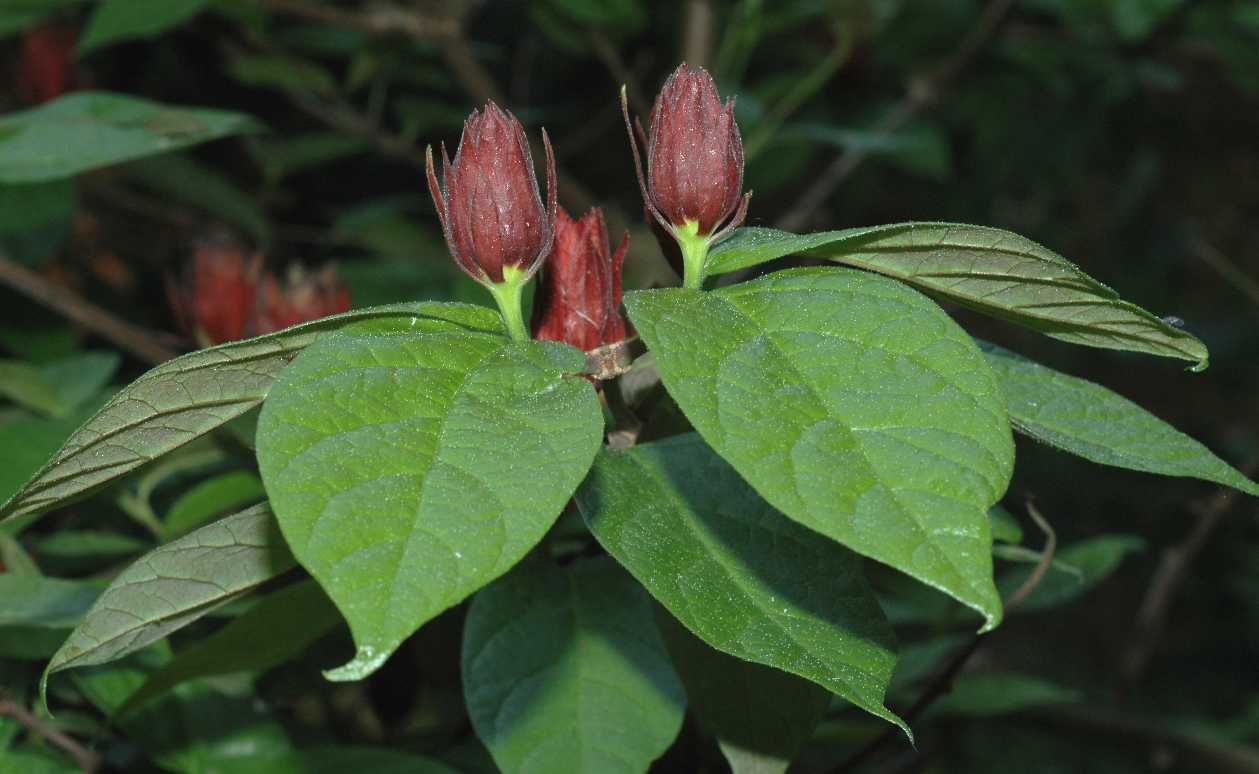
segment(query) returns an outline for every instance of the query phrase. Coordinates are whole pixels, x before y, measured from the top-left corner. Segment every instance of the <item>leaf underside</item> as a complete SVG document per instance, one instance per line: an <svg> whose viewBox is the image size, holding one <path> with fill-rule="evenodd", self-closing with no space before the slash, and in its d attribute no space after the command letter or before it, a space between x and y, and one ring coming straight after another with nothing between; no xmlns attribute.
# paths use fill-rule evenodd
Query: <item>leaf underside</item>
<svg viewBox="0 0 1259 774"><path fill-rule="evenodd" d="M803 235L764 228L743 228L714 248L707 269L712 273L728 272L794 254L825 259L890 276L958 304L1038 330L1054 338L1086 346L1140 352L1190 361L1198 371L1207 367L1208 351L1198 338L1120 297L1114 290L1092 278L1063 257L1015 233L988 227L946 223L904 223Z"/></svg>
<svg viewBox="0 0 1259 774"><path fill-rule="evenodd" d="M1164 475L1191 477L1219 483L1259 497L1259 485L1242 475L1199 442L1182 433L1138 405L1100 385L1049 368L992 344L980 343L990 366L1001 380L1006 394L1011 420L1015 428L1029 436L1067 452L1101 464Z"/></svg>
<svg viewBox="0 0 1259 774"><path fill-rule="evenodd" d="M294 561L279 533L269 508L264 503L213 523L151 551L118 575L92 606L46 667L44 678L62 669L108 663L137 651L196 620L216 608L294 567Z"/></svg>

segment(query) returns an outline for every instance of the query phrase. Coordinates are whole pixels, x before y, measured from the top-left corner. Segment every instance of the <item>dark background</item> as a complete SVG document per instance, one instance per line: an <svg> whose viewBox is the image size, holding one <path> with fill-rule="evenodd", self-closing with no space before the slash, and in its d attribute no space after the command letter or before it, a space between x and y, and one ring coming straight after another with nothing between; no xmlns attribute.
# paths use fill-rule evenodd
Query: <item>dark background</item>
<svg viewBox="0 0 1259 774"><path fill-rule="evenodd" d="M645 225L616 95L623 82L638 113L681 59L709 68L725 95L734 95L747 153L746 186L755 191L747 224L818 230L910 220L960 221L1008 228L1054 249L1147 310L1177 317L1212 350L1210 370L1194 375L1170 360L1075 347L955 309L967 329L1061 370L1105 384L1177 426L1244 470L1259 460L1259 240L1259 4L1237 0L1030 0L984 3L961 0L814 0L397 2L414 28L381 30L371 4L222 0L174 29L97 50L77 63L79 83L171 103L215 107L254 114L268 131L80 177L71 207L37 219L7 197L0 212L0 246L11 260L158 335L177 331L163 288L201 237L223 233L264 252L271 267L335 261L358 306L421 298L489 299L449 263L422 177L422 147L444 141L453 150L466 113L492 95L521 118L533 137L545 125L562 165L561 203L573 212L602 205L614 232L631 231L626 287L675 283ZM917 723L921 756L894 747L868 770L1031 771L1259 770L1255 755L1237 746L1259 744L1259 513L1252 499L1220 500L1213 485L1099 467L1020 439L1016 475L1005 505L1022 518L1030 498L1066 545L1096 545L1102 582L1076 600L1009 619L971 663L979 670L1014 670L1078 693L1078 703L994 714L983 704L927 716ZM440 677L406 664L391 666L363 700L381 715L383 732L340 726L337 734L429 750L437 744L415 730L416 712L453 713L443 744L467 737L456 697L441 705ZM34 343L107 350L112 343L6 288L0 315L11 358L40 357ZM805 764L824 770L863 744L866 726L839 710L822 728ZM701 733L690 726L662 768L720 770ZM956 624L922 616L902 628L906 644L928 642ZM2 41L6 84L16 80L20 33ZM87 8L71 4L53 20L72 29L82 24ZM1120 534L1140 537L1139 550L1107 552ZM17 87L0 92L0 111L21 109ZM147 364L127 357L118 381L140 374ZM1042 536L1023 518L1027 546L1039 549ZM414 659L437 627L394 661ZM1183 573L1168 575L1168 557L1183 559ZM901 709L917 695L910 689L892 700Z"/></svg>

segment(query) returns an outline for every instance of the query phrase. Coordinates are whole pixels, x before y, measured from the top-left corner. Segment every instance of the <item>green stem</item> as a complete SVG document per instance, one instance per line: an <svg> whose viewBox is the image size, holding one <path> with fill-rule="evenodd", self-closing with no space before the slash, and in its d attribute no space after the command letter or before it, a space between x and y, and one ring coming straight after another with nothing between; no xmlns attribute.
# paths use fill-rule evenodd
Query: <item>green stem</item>
<svg viewBox="0 0 1259 774"><path fill-rule="evenodd" d="M516 267L504 267L504 281L497 283L491 282L486 285L495 299L499 308L510 336L514 341L529 341L530 335L523 319L522 294L527 281L523 271Z"/></svg>
<svg viewBox="0 0 1259 774"><path fill-rule="evenodd" d="M688 289L701 290L705 277L706 263L710 241L707 236L698 235L698 222L688 221L685 225L674 229L674 234L681 250L684 268L683 287Z"/></svg>

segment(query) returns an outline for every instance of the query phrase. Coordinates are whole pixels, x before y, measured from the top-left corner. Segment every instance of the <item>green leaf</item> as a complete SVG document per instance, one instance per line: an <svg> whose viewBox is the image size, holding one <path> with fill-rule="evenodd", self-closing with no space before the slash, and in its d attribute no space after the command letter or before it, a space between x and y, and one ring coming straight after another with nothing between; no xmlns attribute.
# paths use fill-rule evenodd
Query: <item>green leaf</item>
<svg viewBox="0 0 1259 774"><path fill-rule="evenodd" d="M1054 684L1033 676L1011 672L962 674L954 680L948 693L931 711L944 714L983 718L996 717L1047 705L1079 702L1084 698L1081 692Z"/></svg>
<svg viewBox="0 0 1259 774"><path fill-rule="evenodd" d="M0 627L21 626L33 626L68 630L76 624L101 592L99 587L84 582L9 573L0 573Z"/></svg>
<svg viewBox="0 0 1259 774"><path fill-rule="evenodd" d="M65 417L47 419L26 415L13 417L0 423L0 497L7 501L18 494L26 483L66 441L84 421L91 417L106 400L106 396L98 396L98 400L86 404ZM17 535L33 518L0 519L0 529ZM5 511L0 510L0 518Z"/></svg>
<svg viewBox="0 0 1259 774"><path fill-rule="evenodd" d="M163 522L164 535L172 537L182 535L225 512L234 511L263 499L265 494L261 481L253 472L244 470L233 470L201 482L184 492L170 507Z"/></svg>
<svg viewBox="0 0 1259 774"><path fill-rule="evenodd" d="M791 674L730 656L712 648L693 635L671 615L659 614L660 629L687 694L688 707L704 728L714 735L734 774L783 774L831 705L831 694L827 689Z"/></svg>
<svg viewBox="0 0 1259 774"><path fill-rule="evenodd" d="M1023 536L1022 528L1017 518L1000 505L994 505L989 511L993 540L1016 545L1022 542Z"/></svg>
<svg viewBox="0 0 1259 774"><path fill-rule="evenodd" d="M69 409L75 408L92 399L105 390L121 364L121 357L115 352L97 351L80 353L43 364L41 368L46 379L51 382L57 399Z"/></svg>
<svg viewBox="0 0 1259 774"><path fill-rule="evenodd" d="M54 417L65 417L80 405L98 395L116 371L120 362L118 354L103 352L90 352L75 355L40 365L13 360L0 360L0 394L27 408Z"/></svg>
<svg viewBox="0 0 1259 774"><path fill-rule="evenodd" d="M893 636L865 580L860 557L788 519L773 509L695 434L688 434L618 452L603 452L577 495L578 505L598 542L685 626L714 648L735 657L791 672L812 681L877 716L904 727L903 722L882 705L895 662Z"/></svg>
<svg viewBox="0 0 1259 774"><path fill-rule="evenodd" d="M60 9L81 4L85 0L5 0L0 6L0 38L22 32L36 25Z"/></svg>
<svg viewBox="0 0 1259 774"><path fill-rule="evenodd" d="M227 224L240 227L264 247L270 240L271 226L258 194L240 189L230 178L184 154L166 154L126 165L120 172L128 181L133 182L167 200L185 202Z"/></svg>
<svg viewBox="0 0 1259 774"><path fill-rule="evenodd" d="M1078 542L1058 551L1052 564L1033 592L1021 604L1018 611L1025 612L1057 607L1075 600L1099 584L1117 570L1124 558L1145 549L1145 541L1140 537L1129 535L1105 535ZM1011 593L1022 585L1034 570L1031 566L1023 566L1002 574L998 584L1004 595Z"/></svg>
<svg viewBox="0 0 1259 774"><path fill-rule="evenodd" d="M278 532L270 510L263 504L229 517L149 552L116 577L87 613L45 669L44 684L52 673L65 669L105 663L137 651L196 620L222 604L236 598L290 569L294 563Z"/></svg>
<svg viewBox="0 0 1259 774"><path fill-rule="evenodd" d="M465 696L473 726L501 770L520 773L558 774L586 772L640 774L669 747L681 727L685 697L656 627L651 601L639 585L606 557L558 568L542 561L526 564L476 595L469 610L464 633L462 668Z"/></svg>
<svg viewBox="0 0 1259 774"><path fill-rule="evenodd" d="M423 332L417 331L387 335L347 331L327 336L306 350L281 377L258 418L257 453L263 480L285 536L301 564L321 583L348 621L359 651L352 662L327 674L333 680L355 680L370 674L419 626L511 568L542 538L586 473L602 439L603 419L594 389L579 374L586 366L583 352L551 342L511 342L503 335L465 331Z"/></svg>
<svg viewBox="0 0 1259 774"><path fill-rule="evenodd" d="M231 774L344 774L348 772L369 772L373 774L459 774L456 770L439 761L412 753L382 748L319 745L274 756L254 756L232 762Z"/></svg>
<svg viewBox="0 0 1259 774"><path fill-rule="evenodd" d="M1101 464L1171 476L1191 477L1216 482L1259 497L1259 485L1242 475L1200 443L1177 430L1134 403L1100 385L1050 369L995 345L980 343L991 366L1003 383L1013 427L1029 436L1067 452Z"/></svg>
<svg viewBox="0 0 1259 774"><path fill-rule="evenodd" d="M75 92L38 107L0 117L0 183L24 183L62 179L93 169L166 152L261 128L253 119L243 114L210 109L167 106L132 96L106 92Z"/></svg>
<svg viewBox="0 0 1259 774"><path fill-rule="evenodd" d="M337 93L337 82L330 72L315 62L291 56L241 54L232 57L227 64L227 73L238 81L249 86L268 87L295 94L311 94L326 96Z"/></svg>
<svg viewBox="0 0 1259 774"><path fill-rule="evenodd" d="M36 549L41 561L50 571L67 572L81 572L85 570L95 570L141 553L149 548L150 544L138 538L113 532L63 529L40 539Z"/></svg>
<svg viewBox="0 0 1259 774"><path fill-rule="evenodd" d="M662 381L697 430L771 505L808 527L949 594L986 617L985 631L999 624L1002 609L992 579L988 509L1006 490L1013 463L1013 445L1000 387L973 341L938 306L905 285L876 275L837 268L789 270L708 293L675 288L627 293L625 304L636 327L654 355Z"/></svg>
<svg viewBox="0 0 1259 774"><path fill-rule="evenodd" d="M884 274L961 305L1038 330L1054 338L1087 346L1141 352L1195 362L1194 371L1206 368L1209 352L1199 339L1120 297L1114 290L1093 279L1063 257L1017 234L994 228L950 223L906 223L803 235L764 228L743 228L716 246L708 258L708 273L724 273L794 254L825 259Z"/></svg>
<svg viewBox="0 0 1259 774"><path fill-rule="evenodd" d="M0 360L0 395L24 407L43 414L53 416L63 415L67 408L55 393L53 386L38 367L21 361L9 360Z"/></svg>
<svg viewBox="0 0 1259 774"><path fill-rule="evenodd" d="M291 659L343 621L335 607L314 581L304 581L270 594L245 613L216 632L183 650L151 676L138 691L131 695L117 713L123 715L168 691L175 686L192 679L242 672L262 672Z"/></svg>
<svg viewBox="0 0 1259 774"><path fill-rule="evenodd" d="M210 0L101 0L88 22L78 45L78 53L82 56L105 46L126 40L155 37L188 20L208 4Z"/></svg>
<svg viewBox="0 0 1259 774"><path fill-rule="evenodd" d="M0 509L0 520L48 509L89 492L162 455L195 440L260 403L283 368L300 351L324 333L351 323L372 320L379 326L401 328L424 326L458 329L499 330L499 316L488 309L466 305L427 302L359 310L294 327L273 334L190 353L156 367L119 392L65 442L48 463Z"/></svg>

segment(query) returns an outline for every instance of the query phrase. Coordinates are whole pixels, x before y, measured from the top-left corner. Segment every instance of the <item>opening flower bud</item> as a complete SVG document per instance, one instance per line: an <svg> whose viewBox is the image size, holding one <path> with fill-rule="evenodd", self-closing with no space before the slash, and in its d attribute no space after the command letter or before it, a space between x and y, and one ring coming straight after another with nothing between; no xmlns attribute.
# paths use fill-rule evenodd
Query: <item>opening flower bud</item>
<svg viewBox="0 0 1259 774"><path fill-rule="evenodd" d="M225 236L203 239L197 246L182 278L177 281L167 276L167 294L180 329L204 346L241 339L251 334L251 322L255 313L258 288L262 273L262 255L256 253L248 257L240 244Z"/></svg>
<svg viewBox="0 0 1259 774"><path fill-rule="evenodd" d="M514 338L527 338L519 308L521 287L532 277L552 247L557 207L554 154L544 129L542 134L547 164L547 202L543 204L527 139L520 123L511 113L501 110L491 100L482 111L473 111L466 121L453 163L442 145L443 173L439 183L430 146L426 156L427 180L451 255L464 272L493 291Z"/></svg>
<svg viewBox="0 0 1259 774"><path fill-rule="evenodd" d="M685 263L685 285L698 288L703 278L703 266L709 246L743 222L750 196L741 192L744 162L742 140L734 116L734 99L722 103L713 80L705 70L682 64L669 76L654 104L646 137L647 168L645 173L623 89L622 106L643 198L649 214L678 241Z"/></svg>
<svg viewBox="0 0 1259 774"><path fill-rule="evenodd" d="M536 339L565 342L585 351L624 341L627 334L627 325L620 311L622 292L621 278L624 259L628 244L628 233L624 236L615 251L610 251L608 234L602 210L594 207L577 221L561 208L556 221L554 246L544 265L543 276L534 303L533 331Z"/></svg>
<svg viewBox="0 0 1259 774"><path fill-rule="evenodd" d="M348 287L338 278L335 265L329 264L317 272L310 272L297 265L290 266L285 284L270 274L264 277L260 290L260 300L254 331L258 335L277 331L304 322L311 321L351 310L351 299Z"/></svg>

